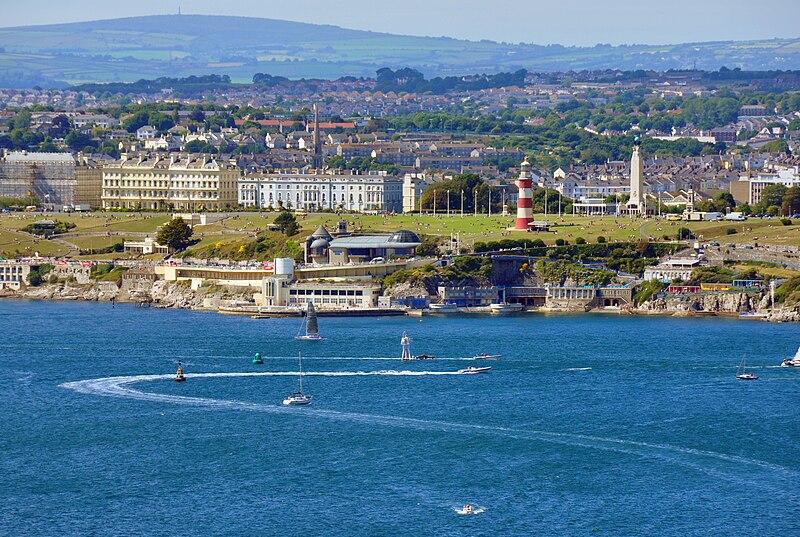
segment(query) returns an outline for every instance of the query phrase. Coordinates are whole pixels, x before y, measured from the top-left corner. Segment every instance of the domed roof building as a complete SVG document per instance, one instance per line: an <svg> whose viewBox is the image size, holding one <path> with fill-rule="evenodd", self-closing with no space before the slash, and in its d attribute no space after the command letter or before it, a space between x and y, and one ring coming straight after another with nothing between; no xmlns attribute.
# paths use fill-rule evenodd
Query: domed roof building
<svg viewBox="0 0 800 537"><path fill-rule="evenodd" d="M405 258L414 256L417 248L422 242L417 234L408 230L398 230L391 234L369 235L352 235L346 233L346 228L341 222L335 239L324 226L319 226L316 231L307 238L304 245L306 263L324 264L328 263L339 264L374 262L382 260L387 261L393 258Z"/></svg>
<svg viewBox="0 0 800 537"><path fill-rule="evenodd" d="M330 242L334 239L324 226L320 225L314 233L307 237L304 246L306 263L311 262L318 264L323 264L328 262L328 250Z"/></svg>
<svg viewBox="0 0 800 537"><path fill-rule="evenodd" d="M329 241L323 238L318 238L316 239L315 239L311 242L310 247L312 250L325 249L329 246Z"/></svg>
<svg viewBox="0 0 800 537"><path fill-rule="evenodd" d="M314 233L309 237L316 239L324 239L328 241L332 240L332 236L324 226L320 225Z"/></svg>
<svg viewBox="0 0 800 537"><path fill-rule="evenodd" d="M389 242L399 244L421 243L420 239L414 232L407 230L400 230L393 233L389 238Z"/></svg>

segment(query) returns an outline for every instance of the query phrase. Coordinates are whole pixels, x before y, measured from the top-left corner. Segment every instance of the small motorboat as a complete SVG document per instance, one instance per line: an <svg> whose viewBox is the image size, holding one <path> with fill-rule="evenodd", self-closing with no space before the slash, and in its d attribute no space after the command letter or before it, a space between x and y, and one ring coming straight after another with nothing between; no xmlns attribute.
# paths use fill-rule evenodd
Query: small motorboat
<svg viewBox="0 0 800 537"><path fill-rule="evenodd" d="M483 513L485 509L477 507L472 504L468 503L461 508L457 508L453 510L457 513L457 514L467 516L471 515L475 515Z"/></svg>
<svg viewBox="0 0 800 537"><path fill-rule="evenodd" d="M473 360L495 360L499 359L501 355L497 354L498 355L490 355L486 353L481 353L483 354L479 354L472 357Z"/></svg>
<svg viewBox="0 0 800 537"><path fill-rule="evenodd" d="M430 355L426 354L421 354L413 357L413 360L421 361L430 360L435 360L435 356Z"/></svg>
<svg viewBox="0 0 800 537"><path fill-rule="evenodd" d="M252 363L256 365L261 365L264 363L261 354L257 352L252 360Z"/></svg>
<svg viewBox="0 0 800 537"><path fill-rule="evenodd" d="M739 367L736 377L737 379L746 381L757 380L759 378L755 373L747 371L746 368L745 360L743 359Z"/></svg>
<svg viewBox="0 0 800 537"><path fill-rule="evenodd" d="M186 378L184 372L181 362L178 362L178 366L176 372L175 378L175 382L185 382Z"/></svg>
<svg viewBox="0 0 800 537"><path fill-rule="evenodd" d="M458 374L478 374L485 373L489 372L492 368L491 366L481 367L475 367L471 366L466 368L458 370Z"/></svg>

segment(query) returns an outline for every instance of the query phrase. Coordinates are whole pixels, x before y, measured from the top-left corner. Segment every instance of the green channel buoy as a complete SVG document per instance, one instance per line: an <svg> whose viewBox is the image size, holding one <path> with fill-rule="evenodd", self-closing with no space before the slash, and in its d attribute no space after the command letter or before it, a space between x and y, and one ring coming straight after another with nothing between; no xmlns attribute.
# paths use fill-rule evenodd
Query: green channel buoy
<svg viewBox="0 0 800 537"><path fill-rule="evenodd" d="M252 361L253 364L263 364L263 360L260 354L261 353L256 353Z"/></svg>

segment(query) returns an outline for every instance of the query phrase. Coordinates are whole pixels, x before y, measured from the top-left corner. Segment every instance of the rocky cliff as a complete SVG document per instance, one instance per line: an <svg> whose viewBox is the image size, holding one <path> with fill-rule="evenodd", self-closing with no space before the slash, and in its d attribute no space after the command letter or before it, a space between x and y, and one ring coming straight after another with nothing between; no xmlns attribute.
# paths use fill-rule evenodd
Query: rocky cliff
<svg viewBox="0 0 800 537"><path fill-rule="evenodd" d="M183 282L168 282L160 280L153 281L145 279L126 281L120 287L114 282L98 282L82 285L69 282L48 283L37 287L23 287L20 291L6 290L0 291L0 298L15 298L39 300L73 300L96 301L144 304L163 308L215 309L221 305L253 301L253 294L258 290L251 288L232 288L215 285L205 286L193 290Z"/></svg>
<svg viewBox="0 0 800 537"><path fill-rule="evenodd" d="M703 293L687 295L670 295L664 298L655 298L640 305L635 311L640 313L685 315L711 313L721 315L762 314L769 320L777 322L792 321L800 321L800 306L770 308L770 298L768 293L743 293Z"/></svg>

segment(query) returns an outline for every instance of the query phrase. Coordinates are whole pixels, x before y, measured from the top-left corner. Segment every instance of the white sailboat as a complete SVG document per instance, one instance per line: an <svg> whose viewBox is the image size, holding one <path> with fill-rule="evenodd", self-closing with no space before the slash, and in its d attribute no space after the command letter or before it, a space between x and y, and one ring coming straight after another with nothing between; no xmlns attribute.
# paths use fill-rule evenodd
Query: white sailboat
<svg viewBox="0 0 800 537"><path fill-rule="evenodd" d="M781 367L800 367L800 347L797 352L793 358L787 358L782 361Z"/></svg>
<svg viewBox="0 0 800 537"><path fill-rule="evenodd" d="M317 315L316 311L312 302L309 301L307 307L306 319L304 324L305 328L305 334L302 334L303 327L301 325L301 333L296 336L296 339L310 341L319 341L323 339L319 334Z"/></svg>
<svg viewBox="0 0 800 537"><path fill-rule="evenodd" d="M302 358L301 354L298 355L299 361L299 386L298 391L293 393L286 397L283 401L283 406L292 406L307 405L312 402L312 396L306 395L303 391L303 381Z"/></svg>
<svg viewBox="0 0 800 537"><path fill-rule="evenodd" d="M748 372L746 368L745 359L743 358L741 363L737 372L736 378L740 380L756 380L759 378L756 374L752 372Z"/></svg>

